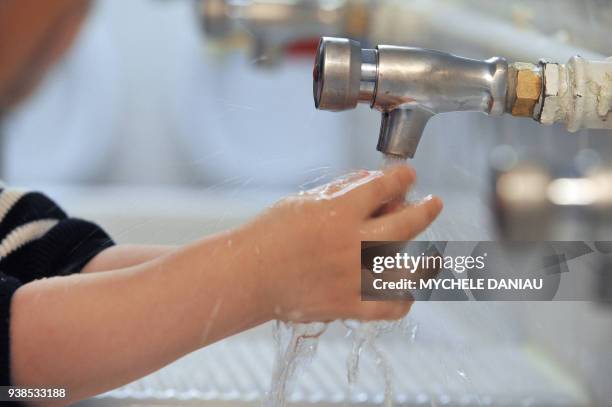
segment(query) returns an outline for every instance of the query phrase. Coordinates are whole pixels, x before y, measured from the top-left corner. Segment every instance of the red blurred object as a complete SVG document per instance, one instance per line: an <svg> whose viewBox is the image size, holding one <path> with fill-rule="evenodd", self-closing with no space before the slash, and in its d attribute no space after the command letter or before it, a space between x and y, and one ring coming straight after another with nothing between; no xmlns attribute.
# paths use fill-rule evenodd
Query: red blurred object
<svg viewBox="0 0 612 407"><path fill-rule="evenodd" d="M312 38L299 40L289 43L285 48L285 52L289 55L299 57L313 57L316 53L319 41L319 37L314 37Z"/></svg>

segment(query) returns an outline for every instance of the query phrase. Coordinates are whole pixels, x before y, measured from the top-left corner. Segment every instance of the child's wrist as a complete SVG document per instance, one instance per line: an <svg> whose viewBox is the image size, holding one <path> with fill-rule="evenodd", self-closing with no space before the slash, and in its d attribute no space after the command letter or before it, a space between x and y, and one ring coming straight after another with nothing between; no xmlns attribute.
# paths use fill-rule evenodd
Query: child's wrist
<svg viewBox="0 0 612 407"><path fill-rule="evenodd" d="M273 266L269 262L271 256L266 250L259 234L250 227L233 230L227 237L235 246L231 254L232 270L237 270L238 285L250 299L248 304L244 304L253 310L253 316L262 323L276 318L275 306L277 294L273 286Z"/></svg>

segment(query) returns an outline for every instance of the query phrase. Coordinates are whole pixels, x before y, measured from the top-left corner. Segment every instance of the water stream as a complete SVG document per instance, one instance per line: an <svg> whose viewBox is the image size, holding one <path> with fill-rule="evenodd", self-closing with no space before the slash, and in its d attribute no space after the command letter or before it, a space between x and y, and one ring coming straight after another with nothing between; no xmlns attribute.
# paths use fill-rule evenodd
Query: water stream
<svg viewBox="0 0 612 407"><path fill-rule="evenodd" d="M327 328L327 324L318 322L305 324L293 323L285 323L277 321L274 330L274 337L277 348L277 353L274 365L271 387L269 392L263 403L265 407L284 407L287 402L287 398L297 372L301 368L313 358L317 349L319 338ZM358 380L359 364L363 349L371 352L384 380L384 398L383 405L389 407L393 405L393 389L392 384L393 374L391 366L380 349L375 343L380 334L405 325L405 320L392 322L386 321L363 322L351 320L343 322L348 331L352 341L351 351L347 361L347 378L350 392ZM405 163L405 159L396 156L385 155L381 166L381 170L391 166ZM416 332L415 328L411 333L412 340Z"/></svg>
<svg viewBox="0 0 612 407"><path fill-rule="evenodd" d="M287 401L287 396L295 378L297 371L311 361L315 354L317 349L319 337L324 333L327 327L327 323L318 322L312 323L287 323L276 320L273 333L277 351L273 371L271 386L270 390L263 404L267 407L282 407L286 405Z"/></svg>
<svg viewBox="0 0 612 407"><path fill-rule="evenodd" d="M382 352L375 342L381 333L391 330L400 324L400 322L378 321L371 322L345 321L345 324L353 337L352 347L347 362L347 378L349 385L349 391L351 391L357 382L359 370L359 364L362 352L365 349L369 350L374 357L375 363L379 369L384 381L384 397L383 406L388 407L393 406L393 389L392 385L393 373L391 366Z"/></svg>
<svg viewBox="0 0 612 407"><path fill-rule="evenodd" d="M384 169L394 165L406 164L406 159L403 158L398 156L392 155L383 155L383 161L382 159L381 169Z"/></svg>

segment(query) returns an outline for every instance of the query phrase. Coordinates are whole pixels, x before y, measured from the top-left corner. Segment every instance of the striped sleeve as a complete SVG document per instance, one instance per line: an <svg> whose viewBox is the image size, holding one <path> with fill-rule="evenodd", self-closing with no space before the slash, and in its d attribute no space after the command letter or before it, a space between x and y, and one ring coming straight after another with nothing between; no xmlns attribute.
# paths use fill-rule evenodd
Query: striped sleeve
<svg viewBox="0 0 612 407"><path fill-rule="evenodd" d="M9 338L11 298L17 289L22 285L37 279L54 276L66 275L78 272L98 253L114 244L112 240L100 227L88 221L68 217L61 208L43 194L13 189L0 188L0 385L10 385L10 342Z"/></svg>

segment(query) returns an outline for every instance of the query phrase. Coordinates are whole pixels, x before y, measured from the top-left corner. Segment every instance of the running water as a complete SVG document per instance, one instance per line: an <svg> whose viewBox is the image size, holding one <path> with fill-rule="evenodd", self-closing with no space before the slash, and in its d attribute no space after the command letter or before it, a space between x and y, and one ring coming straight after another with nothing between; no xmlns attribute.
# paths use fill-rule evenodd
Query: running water
<svg viewBox="0 0 612 407"><path fill-rule="evenodd" d="M349 334L353 336L352 348L347 361L347 377L349 385L349 391L350 393L358 380L359 366L362 350L367 349L371 351L375 359L375 363L380 370L384 381L384 397L383 406L390 407L393 405L393 391L392 382L393 374L391 366L382 352L375 343L375 341L381 333L389 331L400 325L400 321L395 322L387 321L364 322L354 321L344 321L345 326L349 329Z"/></svg>
<svg viewBox="0 0 612 407"><path fill-rule="evenodd" d="M383 158L380 167L381 170L394 166L399 165L403 165L407 164L406 159L399 156L388 154L383 154ZM409 201L414 200L416 196L413 188L409 193L405 200Z"/></svg>
<svg viewBox="0 0 612 407"><path fill-rule="evenodd" d="M316 352L319 338L327 328L327 323L311 323L305 324L277 322L274 328L274 337L277 347L277 353L274 366L271 388L264 402L264 407L284 407L297 370L302 366L312 360ZM347 363L347 377L350 389L357 382L360 357L363 349L367 349L372 352L384 380L384 406L393 406L392 372L391 366L381 351L374 342L382 333L404 325L403 321L390 322L386 321L367 322L349 321L343 321L353 339L352 348ZM404 164L405 160L397 156L385 155L381 166L382 170L394 165ZM324 194L325 190L318 193Z"/></svg>
<svg viewBox="0 0 612 407"><path fill-rule="evenodd" d="M350 391L358 379L359 363L363 349L369 349L374 356L376 364L381 371L382 376L384 380L384 399L383 406L393 406L393 394L392 379L393 375L391 366L380 349L376 346L375 342L381 333L391 330L398 326L402 325L402 321L391 322L387 321L364 322L352 321L345 321L345 326L349 329L349 333L353 336L352 348L347 361L347 376ZM406 163L405 159L394 155L383 155L383 160L381 165L381 169Z"/></svg>
<svg viewBox="0 0 612 407"><path fill-rule="evenodd" d="M347 361L347 378L349 385L349 397L358 380L359 366L362 352L365 348L372 352L375 363L380 370L384 381L384 396L383 405L389 407L393 405L393 389L392 385L393 373L391 366L383 353L374 341L383 333L398 329L404 334L408 336L411 343L415 342L419 324L414 323L408 317L398 321L387 321L361 322L353 320L342 321L349 332L348 336L353 336L352 348Z"/></svg>
<svg viewBox="0 0 612 407"><path fill-rule="evenodd" d="M288 393L295 377L296 371L301 367L312 360L316 352L319 338L327 328L327 323L318 322L312 323L285 323L280 321L276 321L273 334L277 347L277 353L274 366L271 387L270 391L264 402L264 406L269 407L282 407L286 406Z"/></svg>
<svg viewBox="0 0 612 407"><path fill-rule="evenodd" d="M383 154L383 161L381 165L381 169L384 169L395 165L406 164L406 159L403 158L399 156L387 154Z"/></svg>

